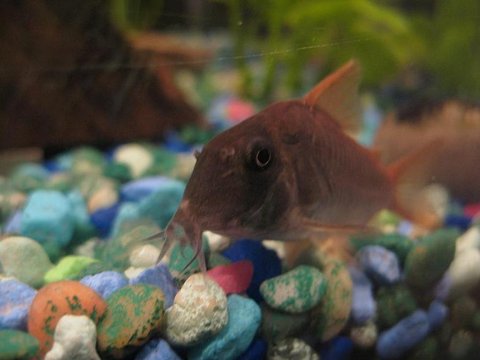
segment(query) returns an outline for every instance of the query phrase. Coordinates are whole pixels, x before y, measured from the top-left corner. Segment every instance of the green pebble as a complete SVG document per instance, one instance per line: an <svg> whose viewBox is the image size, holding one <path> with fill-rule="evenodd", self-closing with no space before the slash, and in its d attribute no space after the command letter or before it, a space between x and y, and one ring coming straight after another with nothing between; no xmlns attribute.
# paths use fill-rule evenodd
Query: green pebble
<svg viewBox="0 0 480 360"><path fill-rule="evenodd" d="M304 265L300 265L292 270L279 276L265 280L260 287L260 292L268 305L275 309L290 313L302 313L307 311L319 304L326 290L327 286L326 281L322 273L314 267Z"/></svg>
<svg viewBox="0 0 480 360"><path fill-rule="evenodd" d="M438 349L438 341L433 337L428 337L419 344L414 347L410 354L405 360L434 360L438 359L437 353Z"/></svg>
<svg viewBox="0 0 480 360"><path fill-rule="evenodd" d="M152 219L138 219L137 220L124 222L119 229L119 234L107 242L96 247L96 257L112 270L120 271L122 272L130 266L129 258L130 254L134 249L137 246L145 244L145 239L152 235L160 233L160 229ZM159 246L161 244L154 244Z"/></svg>
<svg viewBox="0 0 480 360"><path fill-rule="evenodd" d="M88 257L71 255L72 256L67 256L61 259L59 263L47 272L44 277L44 281L47 283L63 280L73 279L77 279L79 274L83 272L88 266L95 262L99 261Z"/></svg>
<svg viewBox="0 0 480 360"><path fill-rule="evenodd" d="M130 167L125 164L112 162L105 166L103 173L104 176L110 178L114 179L121 183L124 183L129 181L133 178L131 172Z"/></svg>
<svg viewBox="0 0 480 360"><path fill-rule="evenodd" d="M265 304L261 304L262 320L260 330L260 336L270 342L275 342L289 337L293 337L301 334L305 329L308 324L309 318L307 313L299 314L290 314L278 311L271 308Z"/></svg>
<svg viewBox="0 0 480 360"><path fill-rule="evenodd" d="M212 252L208 254L207 264L209 269L219 266L227 265L231 263L231 260L216 252Z"/></svg>
<svg viewBox="0 0 480 360"><path fill-rule="evenodd" d="M183 246L177 243L173 247L169 259L168 267L172 275L176 280L181 282L187 278L192 274L200 271L200 263L197 257L194 259L195 254L195 250L189 245ZM209 250L208 240L204 237L202 243L202 251L205 255L206 258L208 258Z"/></svg>
<svg viewBox="0 0 480 360"><path fill-rule="evenodd" d="M9 179L14 189L24 192L30 192L39 188L43 188L49 176L48 171L44 169L41 165L33 163L25 163L17 166L12 172Z"/></svg>
<svg viewBox="0 0 480 360"><path fill-rule="evenodd" d="M37 242L29 238L13 236L3 239L0 243L0 261L5 275L14 277L20 281L36 288L44 285L44 274L53 266L49 258L43 247Z"/></svg>
<svg viewBox="0 0 480 360"><path fill-rule="evenodd" d="M405 280L411 286L420 289L425 289L433 287L440 279L452 262L455 255L456 240L459 235L459 231L452 229L443 229L422 238L409 253L405 262Z"/></svg>
<svg viewBox="0 0 480 360"><path fill-rule="evenodd" d="M393 287L383 287L378 290L376 299L377 301L377 324L381 330L383 329L391 327L399 321L409 315L417 309L417 304L414 298L408 288L402 285L400 285Z"/></svg>
<svg viewBox="0 0 480 360"><path fill-rule="evenodd" d="M81 147L76 149L72 153L72 167L71 172L78 174L101 174L103 171L103 169L106 165L106 161L103 153L93 148L89 147Z"/></svg>
<svg viewBox="0 0 480 360"><path fill-rule="evenodd" d="M75 178L73 174L64 172L66 173L61 173L55 174L50 177L45 185L45 189L59 191L65 193L71 191L75 186Z"/></svg>
<svg viewBox="0 0 480 360"><path fill-rule="evenodd" d="M381 246L395 253L397 256L401 264L403 264L408 254L414 246L414 242L409 238L403 235L396 233L391 234L373 235L358 235L354 236L349 240L354 250L357 251L366 246L370 245L374 245Z"/></svg>
<svg viewBox="0 0 480 360"><path fill-rule="evenodd" d="M116 291L107 300L107 310L103 318L97 326L98 347L103 356L109 357L110 356L117 358L125 356L125 349L128 353L128 348L141 345L148 341L151 335L159 332L164 322L164 294L158 287L145 284L138 284L124 287Z"/></svg>
<svg viewBox="0 0 480 360"><path fill-rule="evenodd" d="M169 151L165 149L157 147L149 147L149 149L152 153L153 157L153 162L151 166L149 166L141 176L143 177L150 176L165 175L170 173L174 168L177 162L175 153Z"/></svg>
<svg viewBox="0 0 480 360"><path fill-rule="evenodd" d="M37 339L27 333L21 331L11 330L0 330L0 359L4 360L25 359L29 359L35 356L39 349L39 344Z"/></svg>

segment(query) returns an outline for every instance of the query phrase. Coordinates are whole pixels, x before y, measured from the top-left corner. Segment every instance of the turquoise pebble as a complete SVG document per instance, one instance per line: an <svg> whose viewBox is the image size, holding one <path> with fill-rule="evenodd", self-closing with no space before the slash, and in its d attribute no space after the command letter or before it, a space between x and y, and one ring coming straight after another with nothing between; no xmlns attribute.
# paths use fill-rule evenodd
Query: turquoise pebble
<svg viewBox="0 0 480 360"><path fill-rule="evenodd" d="M228 311L229 319L226 327L215 337L204 343L194 347L188 352L188 358L192 360L223 359L226 360L235 359L247 349L252 341L260 323L261 317L261 312L259 306L252 300L235 294L228 297Z"/></svg>
<svg viewBox="0 0 480 360"><path fill-rule="evenodd" d="M72 238L75 221L71 210L71 205L67 197L58 191L38 190L31 194L24 209L21 224L21 235L29 237L43 244L50 243L62 247L67 245Z"/></svg>
<svg viewBox="0 0 480 360"><path fill-rule="evenodd" d="M49 175L48 171L39 164L31 163L26 163L18 166L14 169L10 176L10 181L14 188L21 191L28 192L39 188L43 186L47 180Z"/></svg>

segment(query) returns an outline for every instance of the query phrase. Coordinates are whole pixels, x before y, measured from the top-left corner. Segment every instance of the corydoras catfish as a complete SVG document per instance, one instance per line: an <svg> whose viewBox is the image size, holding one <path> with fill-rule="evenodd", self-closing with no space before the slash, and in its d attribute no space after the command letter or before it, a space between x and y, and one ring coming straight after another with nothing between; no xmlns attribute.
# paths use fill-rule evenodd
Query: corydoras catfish
<svg viewBox="0 0 480 360"><path fill-rule="evenodd" d="M287 240L303 239L321 236L327 232L363 228L375 213L384 208L398 209L421 223L432 223L435 219L418 204L420 197L412 196L413 192L408 185L397 187L398 182L406 184L408 164L413 160L407 159L387 169L369 151L358 144L343 131L341 124L354 124L359 114L358 86L360 79L360 67L355 61L350 61L321 82L303 98L275 103L248 119L220 134L209 142L198 155L196 163L178 209L165 231L166 242L161 253L162 257L173 240L193 246L203 262L200 250L202 232L208 230L236 239L241 238Z"/></svg>

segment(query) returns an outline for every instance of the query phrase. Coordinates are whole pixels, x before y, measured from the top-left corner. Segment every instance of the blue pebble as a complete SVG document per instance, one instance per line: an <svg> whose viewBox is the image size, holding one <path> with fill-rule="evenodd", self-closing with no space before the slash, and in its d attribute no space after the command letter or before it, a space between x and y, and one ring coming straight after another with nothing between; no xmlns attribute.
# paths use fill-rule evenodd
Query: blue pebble
<svg viewBox="0 0 480 360"><path fill-rule="evenodd" d="M183 196L185 185L182 181L172 180L163 184L162 187L140 201L138 209L140 217L147 217L153 219L161 228L165 228L177 209Z"/></svg>
<svg viewBox="0 0 480 360"><path fill-rule="evenodd" d="M90 219L92 223L101 237L108 237L111 231L114 221L116 218L120 208L120 203L117 203L109 207L102 208L90 214Z"/></svg>
<svg viewBox="0 0 480 360"><path fill-rule="evenodd" d="M136 180L127 183L122 186L120 190L120 193L122 200L127 201L138 202L144 198L152 194L158 190L164 188L168 186L172 183L177 183L177 181L167 177L161 176L157 176L153 177L149 177Z"/></svg>
<svg viewBox="0 0 480 360"><path fill-rule="evenodd" d="M94 275L90 275L86 276L80 280L81 283L89 287L95 291L105 299L107 299L112 293L121 288L128 285L128 279L122 274L118 272L112 271L105 271Z"/></svg>
<svg viewBox="0 0 480 360"><path fill-rule="evenodd" d="M256 360L265 359L267 352L268 348L268 344L265 340L258 338L257 337L250 345L247 349L238 359L239 360Z"/></svg>
<svg viewBox="0 0 480 360"><path fill-rule="evenodd" d="M171 348L169 344L165 341L161 339L154 339L149 341L135 357L134 359L137 360L182 360Z"/></svg>
<svg viewBox="0 0 480 360"><path fill-rule="evenodd" d="M392 252L381 246L374 245L370 245L364 247L358 251L356 256L359 262L362 266L366 274L374 281L381 285L392 285L398 282L401 277L401 272L397 256Z"/></svg>
<svg viewBox="0 0 480 360"><path fill-rule="evenodd" d="M444 275L440 280L435 287L434 291L435 297L438 300L442 301L446 300L449 294L450 290L452 286L452 280L450 276L446 274L444 274Z"/></svg>
<svg viewBox="0 0 480 360"><path fill-rule="evenodd" d="M173 304L173 300L177 292L177 288L176 287L172 276L168 268L165 264L156 264L158 265L149 268L140 273L137 277L130 279L129 283L132 285L142 283L153 285L161 288L165 296L165 308L169 307Z"/></svg>
<svg viewBox="0 0 480 360"><path fill-rule="evenodd" d="M449 309L446 305L441 302L437 300L434 300L430 305L427 313L430 326L431 329L434 330L438 328L443 324L449 313Z"/></svg>
<svg viewBox="0 0 480 360"><path fill-rule="evenodd" d="M242 260L249 260L252 262L254 269L252 280L247 292L250 297L259 302L263 299L259 291L259 287L264 280L280 275L282 270L281 261L275 251L268 249L262 245L261 241L251 240L239 240L234 243L223 252L223 255L233 262L236 262Z"/></svg>
<svg viewBox="0 0 480 360"><path fill-rule="evenodd" d="M351 358L351 354L353 350L354 346L353 342L348 337L342 336L337 336L322 347L320 354L322 360L348 360Z"/></svg>
<svg viewBox="0 0 480 360"><path fill-rule="evenodd" d="M367 276L361 271L356 268L351 267L349 270L353 284L352 308L351 313L353 322L357 325L361 325L364 324L375 316L376 312L376 302L373 293L373 287L371 282Z"/></svg>
<svg viewBox="0 0 480 360"><path fill-rule="evenodd" d="M465 231L470 228L470 227L472 223L472 218L467 216L461 215L449 214L445 217L444 222L444 226L446 227L450 227L457 228L463 231Z"/></svg>
<svg viewBox="0 0 480 360"><path fill-rule="evenodd" d="M383 359L399 359L409 350L426 338L430 330L429 319L427 313L422 310L418 310L413 313L399 322L391 328L381 333L378 339L376 349L379 356Z"/></svg>
<svg viewBox="0 0 480 360"><path fill-rule="evenodd" d="M59 191L41 190L37 190L32 193L28 199L24 209L21 224L21 235L32 238L42 244L49 243L59 247L63 247L67 245L72 238L74 229L74 219L72 213L71 205L67 197Z"/></svg>
<svg viewBox="0 0 480 360"><path fill-rule="evenodd" d="M191 360L197 360L218 359L229 360L237 359L241 354L245 352L250 345L260 324L261 316L261 311L259 307L253 300L235 294L228 297L228 323L221 332L211 339L190 349L188 358Z"/></svg>
<svg viewBox="0 0 480 360"><path fill-rule="evenodd" d="M180 137L177 132L171 131L170 131L165 134L163 146L168 150L174 152L187 152L191 151L191 145L188 144L183 141Z"/></svg>
<svg viewBox="0 0 480 360"><path fill-rule="evenodd" d="M5 234L16 234L20 233L21 226L22 212L18 210L10 216L6 223L4 230Z"/></svg>
<svg viewBox="0 0 480 360"><path fill-rule="evenodd" d="M10 329L25 330L27 326L27 322L28 312L33 299L36 294L36 290L25 284L14 279L8 280L0 281L0 329Z"/></svg>

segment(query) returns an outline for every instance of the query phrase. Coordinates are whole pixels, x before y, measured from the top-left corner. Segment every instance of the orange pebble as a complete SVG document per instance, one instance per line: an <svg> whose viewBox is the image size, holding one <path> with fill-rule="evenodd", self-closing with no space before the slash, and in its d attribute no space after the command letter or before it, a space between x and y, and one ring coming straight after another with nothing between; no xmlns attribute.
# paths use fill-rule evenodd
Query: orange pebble
<svg viewBox="0 0 480 360"><path fill-rule="evenodd" d="M28 330L30 334L37 338L40 344L40 352L43 357L52 347L55 328L58 322L62 316L67 314L78 315L88 315L96 324L100 318L102 318L106 310L107 306L106 302L95 291L84 285L78 282L65 280L49 284L40 289L34 299L29 310L28 321Z"/></svg>

